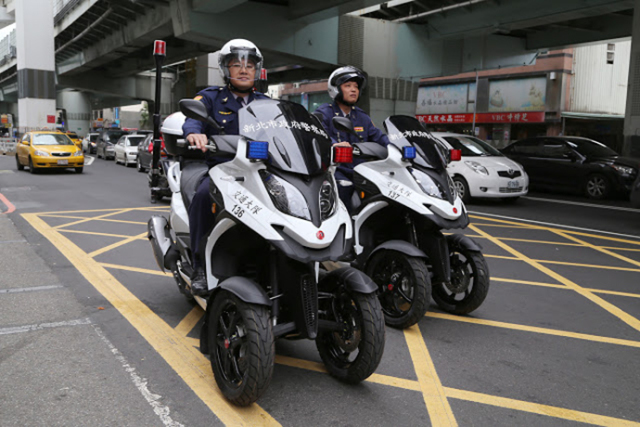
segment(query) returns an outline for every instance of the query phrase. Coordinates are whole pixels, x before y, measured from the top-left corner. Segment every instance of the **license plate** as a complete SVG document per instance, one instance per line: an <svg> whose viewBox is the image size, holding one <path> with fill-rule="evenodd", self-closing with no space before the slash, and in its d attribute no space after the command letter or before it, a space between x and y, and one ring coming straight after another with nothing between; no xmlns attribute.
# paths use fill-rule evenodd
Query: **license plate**
<svg viewBox="0 0 640 427"><path fill-rule="evenodd" d="M520 187L519 182L518 180L513 180L508 182L507 187L512 189Z"/></svg>
<svg viewBox="0 0 640 427"><path fill-rule="evenodd" d="M68 164L68 160L64 159L66 160L57 160L57 164L60 165L66 165Z"/></svg>

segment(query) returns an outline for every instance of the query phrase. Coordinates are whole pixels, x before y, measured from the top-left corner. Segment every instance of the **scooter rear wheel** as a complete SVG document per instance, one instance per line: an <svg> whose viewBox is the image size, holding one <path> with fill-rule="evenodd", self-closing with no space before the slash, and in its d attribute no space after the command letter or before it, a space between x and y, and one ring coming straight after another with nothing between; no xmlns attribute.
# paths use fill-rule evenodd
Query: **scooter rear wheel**
<svg viewBox="0 0 640 427"><path fill-rule="evenodd" d="M489 268L481 252L473 251L463 248L451 248L450 252L451 274L451 284L444 283L434 284L432 296L434 300L442 310L454 314L462 315L471 313L483 303L489 291L490 279Z"/></svg>
<svg viewBox="0 0 640 427"><path fill-rule="evenodd" d="M221 290L215 296L208 320L209 328L210 357L216 383L226 398L234 404L240 406L247 406L253 403L265 392L272 378L275 356L275 345L269 313L267 307L245 303L229 292Z"/></svg>
<svg viewBox="0 0 640 427"><path fill-rule="evenodd" d="M419 322L424 316L430 304L431 286L430 278L425 261L416 257L411 257L397 251L385 250L375 253L367 264L366 273L379 287L379 297L386 324L391 327L405 329Z"/></svg>
<svg viewBox="0 0 640 427"><path fill-rule="evenodd" d="M379 301L374 294L363 294L355 292L347 292L341 287L334 293L334 298L320 300L320 311L326 313L327 320L338 322L344 327L341 331L324 331L319 333L316 339L316 345L320 355L329 373L338 379L347 383L354 384L361 382L375 372L381 359L384 350L385 336L384 322Z"/></svg>

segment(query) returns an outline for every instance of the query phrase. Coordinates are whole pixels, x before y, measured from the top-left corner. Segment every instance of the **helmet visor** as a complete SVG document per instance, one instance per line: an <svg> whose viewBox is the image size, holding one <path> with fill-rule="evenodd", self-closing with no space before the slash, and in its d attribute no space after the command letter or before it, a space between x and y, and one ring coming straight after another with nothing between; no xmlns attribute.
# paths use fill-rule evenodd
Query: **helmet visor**
<svg viewBox="0 0 640 427"><path fill-rule="evenodd" d="M352 80L357 82L359 90L362 91L366 85L366 79L361 73L353 71L355 72L348 72L340 74L335 77L333 82L335 87L339 87L343 84L347 82Z"/></svg>
<svg viewBox="0 0 640 427"><path fill-rule="evenodd" d="M224 61L225 66L230 69L233 68L245 68L249 71L255 71L254 80L258 80L260 75L260 71L262 67L262 59L260 55L258 55L255 49L237 48L232 47L231 52L225 56Z"/></svg>

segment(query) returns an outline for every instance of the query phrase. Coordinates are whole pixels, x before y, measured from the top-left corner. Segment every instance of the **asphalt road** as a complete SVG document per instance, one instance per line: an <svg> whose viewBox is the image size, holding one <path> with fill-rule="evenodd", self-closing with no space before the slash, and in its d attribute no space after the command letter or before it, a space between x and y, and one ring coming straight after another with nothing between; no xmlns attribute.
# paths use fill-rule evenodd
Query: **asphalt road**
<svg viewBox="0 0 640 427"><path fill-rule="evenodd" d="M492 274L491 290L485 303L469 317L447 315L434 305L419 326L403 332L387 328L385 354L376 374L358 386L343 385L325 374L313 342L304 341L278 341L275 375L267 393L252 408L241 410L227 404L216 389L208 360L197 349L201 310L183 299L172 279L158 270L145 237L146 221L153 213L167 215L169 203L149 204L146 174L98 159L81 174L54 171L35 175L16 171L13 158L0 156L0 245L0 425L190 426L229 425L456 425L492 426L597 424L602 425L637 425L640 419L640 213L621 200L595 204L579 197L536 194L509 205L492 201L471 203L472 224L465 232L482 244Z"/></svg>

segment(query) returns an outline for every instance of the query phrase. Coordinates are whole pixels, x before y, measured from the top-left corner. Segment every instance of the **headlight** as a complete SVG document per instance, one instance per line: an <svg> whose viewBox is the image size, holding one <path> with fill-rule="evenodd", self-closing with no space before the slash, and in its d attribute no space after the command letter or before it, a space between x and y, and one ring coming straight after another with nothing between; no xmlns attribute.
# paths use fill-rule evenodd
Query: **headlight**
<svg viewBox="0 0 640 427"><path fill-rule="evenodd" d="M74 157L78 156L82 156L82 154L83 154L81 150L76 151L73 155Z"/></svg>
<svg viewBox="0 0 640 427"><path fill-rule="evenodd" d="M485 167L478 163L473 161L465 161L464 163L468 166L475 172L482 175L489 176L489 172L488 171Z"/></svg>
<svg viewBox="0 0 640 427"><path fill-rule="evenodd" d="M625 175L631 175L634 173L634 169L630 167L614 164L610 166L612 166L618 173Z"/></svg>
<svg viewBox="0 0 640 427"><path fill-rule="evenodd" d="M273 175L264 170L260 170L260 174L271 199L277 209L286 214L303 219L310 220L310 213L305 199L301 192L296 188L284 180Z"/></svg>
<svg viewBox="0 0 640 427"><path fill-rule="evenodd" d="M90 142L90 145L93 147L97 146L96 145L96 143L94 142Z"/></svg>
<svg viewBox="0 0 640 427"><path fill-rule="evenodd" d="M328 179L323 182L320 188L320 192L319 197L320 204L321 218L323 221L330 217L335 213L336 207L336 199L334 186L332 181Z"/></svg>
<svg viewBox="0 0 640 427"><path fill-rule="evenodd" d="M412 175L419 185L423 192L430 196L439 198L444 200L445 196L441 188L430 176L423 172L415 169L409 169Z"/></svg>
<svg viewBox="0 0 640 427"><path fill-rule="evenodd" d="M33 155L45 157L50 156L50 154L48 152L40 150L35 150Z"/></svg>

